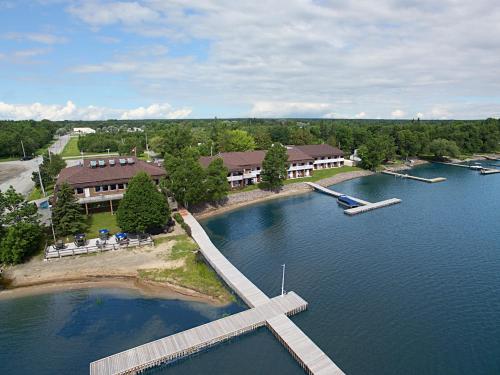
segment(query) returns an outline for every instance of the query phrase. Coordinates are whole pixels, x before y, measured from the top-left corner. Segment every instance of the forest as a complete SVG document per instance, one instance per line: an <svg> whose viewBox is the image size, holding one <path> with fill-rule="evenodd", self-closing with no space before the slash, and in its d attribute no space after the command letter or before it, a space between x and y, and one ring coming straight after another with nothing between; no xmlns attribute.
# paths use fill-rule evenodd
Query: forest
<svg viewBox="0 0 500 375"><path fill-rule="evenodd" d="M44 145L54 134L69 131L74 127L90 127L97 130L97 134L80 137L78 143L79 149L88 152L118 152L122 154L130 154L135 148L138 155L145 149L147 134L149 147L160 155L173 154L189 145L197 149L200 155L210 155L220 152L268 149L272 143L292 144L299 145L304 144L327 143L340 148L349 155L357 148L359 154L373 160L365 167L370 168L388 159L418 156L456 156L500 151L500 119L474 120L372 120L330 119L214 119L195 120L146 120L71 121L55 122L45 121L0 122L0 156L20 155L20 140L22 139L29 153Z"/></svg>
<svg viewBox="0 0 500 375"><path fill-rule="evenodd" d="M56 123L44 120L39 122L31 121L0 121L0 158L7 157L19 157L23 156L21 141L24 147L26 155L33 155L40 149L48 145L53 138L60 125Z"/></svg>

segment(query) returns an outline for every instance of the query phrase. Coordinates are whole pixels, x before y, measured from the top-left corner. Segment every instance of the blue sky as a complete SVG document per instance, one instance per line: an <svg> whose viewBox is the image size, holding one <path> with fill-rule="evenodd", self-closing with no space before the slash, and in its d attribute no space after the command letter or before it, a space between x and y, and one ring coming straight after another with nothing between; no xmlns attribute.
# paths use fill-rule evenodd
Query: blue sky
<svg viewBox="0 0 500 375"><path fill-rule="evenodd" d="M500 116L500 5L492 0L463 1L393 0L347 2L343 1L276 0L269 3L242 0L237 2L226 0L148 0L124 1L102 0L0 0L0 119L48 118L54 119L250 117L397 118L483 118Z"/></svg>

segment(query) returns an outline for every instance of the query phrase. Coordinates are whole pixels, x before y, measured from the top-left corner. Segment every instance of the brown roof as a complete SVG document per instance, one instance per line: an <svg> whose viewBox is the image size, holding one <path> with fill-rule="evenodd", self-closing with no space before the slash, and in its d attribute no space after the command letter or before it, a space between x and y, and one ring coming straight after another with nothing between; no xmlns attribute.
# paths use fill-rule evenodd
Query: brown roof
<svg viewBox="0 0 500 375"><path fill-rule="evenodd" d="M69 167L62 170L59 175L56 184L58 186L65 182L69 183L72 187L88 187L106 183L123 183L127 182L139 172L144 171L153 177L159 177L166 176L166 172L163 168L151 163L132 157L117 157L115 158L85 159L83 165ZM91 167L91 161L98 161L103 160L106 164L101 167ZM121 166L120 159L129 160L133 160L133 163L127 163ZM115 160L115 166L110 165L110 160Z"/></svg>
<svg viewBox="0 0 500 375"><path fill-rule="evenodd" d="M226 167L227 167L229 171L237 171L246 168L261 166L265 156L266 151L261 150L257 151L237 152L233 152L219 153L218 155L211 157L200 157L200 162L205 168L209 165L211 161L217 158L222 158Z"/></svg>
<svg viewBox="0 0 500 375"><path fill-rule="evenodd" d="M318 157L331 156L344 156L343 152L339 149L331 146L327 144L319 144L315 145L292 146L293 148L301 151L310 156L314 158Z"/></svg>
<svg viewBox="0 0 500 375"><path fill-rule="evenodd" d="M230 172L236 171L240 171L244 169L255 167L261 167L267 151L261 150L256 151L238 152L218 153L218 155L210 157L201 157L199 160L202 166L206 168L215 158L222 158L226 167L227 167ZM298 149L287 149L288 159L289 162L308 161L313 161L313 158Z"/></svg>
<svg viewBox="0 0 500 375"><path fill-rule="evenodd" d="M301 150L294 148L289 148L288 150L287 148L288 160L289 162L308 161L314 161L313 157L312 157L305 153Z"/></svg>

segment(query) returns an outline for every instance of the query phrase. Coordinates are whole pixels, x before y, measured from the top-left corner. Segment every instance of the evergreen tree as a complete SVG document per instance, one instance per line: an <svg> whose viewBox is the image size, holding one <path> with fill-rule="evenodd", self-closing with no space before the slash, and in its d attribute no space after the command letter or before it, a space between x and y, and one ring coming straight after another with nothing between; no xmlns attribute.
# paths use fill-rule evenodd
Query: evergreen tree
<svg viewBox="0 0 500 375"><path fill-rule="evenodd" d="M214 202L219 202L226 198L229 190L229 185L227 179L228 169L224 166L222 158L215 158L209 165L206 171L206 175L207 175L205 183L206 196L207 200Z"/></svg>
<svg viewBox="0 0 500 375"><path fill-rule="evenodd" d="M287 176L287 164L288 156L286 148L280 144L273 144L267 152L262 165L261 177L263 186L272 190L279 190L283 186L283 182Z"/></svg>
<svg viewBox="0 0 500 375"><path fill-rule="evenodd" d="M117 222L121 229L127 232L138 233L151 232L152 230L164 227L170 217L170 211L165 197L159 190L149 175L144 172L140 172L130 180L126 191L117 211Z"/></svg>
<svg viewBox="0 0 500 375"><path fill-rule="evenodd" d="M75 196L73 188L68 183L63 183L55 195L55 204L52 211L52 219L55 230L57 236L62 236L73 235L82 232L86 228L85 220L82 209Z"/></svg>

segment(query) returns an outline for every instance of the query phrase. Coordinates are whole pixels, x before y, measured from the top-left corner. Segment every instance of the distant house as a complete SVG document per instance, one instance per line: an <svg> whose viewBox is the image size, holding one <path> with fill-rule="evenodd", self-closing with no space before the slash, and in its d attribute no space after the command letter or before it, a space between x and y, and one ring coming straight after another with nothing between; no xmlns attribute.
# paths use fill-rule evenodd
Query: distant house
<svg viewBox="0 0 500 375"><path fill-rule="evenodd" d="M91 134L96 133L96 130L88 127L76 127L78 128L73 128L73 133L76 134Z"/></svg>
<svg viewBox="0 0 500 375"><path fill-rule="evenodd" d="M154 181L158 184L160 179L166 175L164 168L152 163L148 163L134 157L115 157L117 158L84 159L82 164L66 168L61 171L57 179L55 190L57 191L63 183L68 183L74 190L75 195L81 205L85 207L85 213L97 211L108 210L113 213L126 190L129 182L137 173L143 171L149 174Z"/></svg>
<svg viewBox="0 0 500 375"><path fill-rule="evenodd" d="M340 167L344 165L343 151L328 145L308 145L304 146L287 146L288 162L287 178L292 179L312 176L314 170L319 169ZM260 176L262 168L262 163L267 151L260 150L258 151L220 153L212 157L201 157L200 162L202 166L206 167L216 158L222 158L224 165L228 168L229 173L227 178L231 188L234 188L259 183L261 180Z"/></svg>

